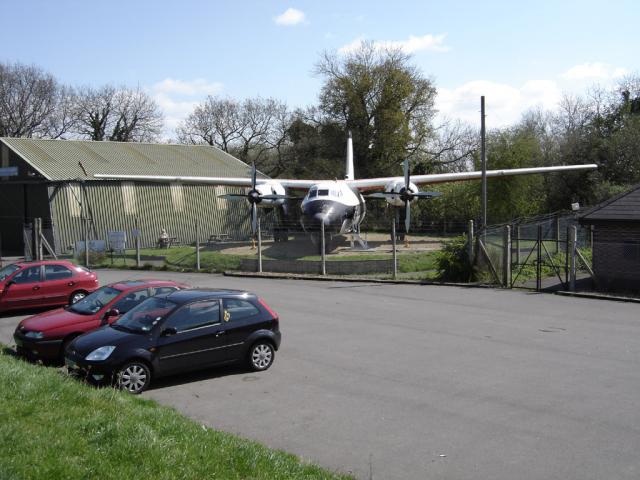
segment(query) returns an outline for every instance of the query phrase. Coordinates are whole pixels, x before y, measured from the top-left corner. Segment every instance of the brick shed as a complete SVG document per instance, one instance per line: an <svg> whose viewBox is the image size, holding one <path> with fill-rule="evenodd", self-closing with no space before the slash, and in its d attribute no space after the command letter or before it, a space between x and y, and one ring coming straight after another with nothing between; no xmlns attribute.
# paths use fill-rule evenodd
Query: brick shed
<svg viewBox="0 0 640 480"><path fill-rule="evenodd" d="M640 291L640 184L630 190L612 198L592 208L579 217L580 224L593 226L593 268L597 283L599 287L607 290L630 291Z"/></svg>

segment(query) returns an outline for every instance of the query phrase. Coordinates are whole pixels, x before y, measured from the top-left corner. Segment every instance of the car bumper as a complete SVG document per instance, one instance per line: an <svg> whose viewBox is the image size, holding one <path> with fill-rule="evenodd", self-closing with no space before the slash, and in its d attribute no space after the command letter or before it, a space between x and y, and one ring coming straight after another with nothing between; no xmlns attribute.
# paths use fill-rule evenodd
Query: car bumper
<svg viewBox="0 0 640 480"><path fill-rule="evenodd" d="M65 365L70 373L78 375L97 383L109 383L115 370L117 365L107 359L106 361L96 362L87 361L84 357L74 352L67 352L65 354Z"/></svg>
<svg viewBox="0 0 640 480"><path fill-rule="evenodd" d="M45 339L39 340L27 338L18 334L14 334L14 341L15 341L18 353L24 354L25 356L38 358L44 360L56 360L60 358L62 345L62 339L47 340Z"/></svg>

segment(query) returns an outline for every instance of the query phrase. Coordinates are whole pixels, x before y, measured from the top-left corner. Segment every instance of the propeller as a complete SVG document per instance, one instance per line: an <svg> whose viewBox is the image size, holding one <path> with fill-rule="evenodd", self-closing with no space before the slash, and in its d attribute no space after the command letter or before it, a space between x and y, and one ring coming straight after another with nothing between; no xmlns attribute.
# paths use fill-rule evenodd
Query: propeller
<svg viewBox="0 0 640 480"><path fill-rule="evenodd" d="M227 194L221 195L218 197L233 201L246 200L249 202L251 209L250 213L251 215L251 222L252 234L255 235L257 228L258 216L257 205L264 200L276 200L294 198L287 195L269 194L264 195L259 192L256 187L257 183L257 170L254 163L252 163L251 172L251 187L248 192L240 194Z"/></svg>
<svg viewBox="0 0 640 480"><path fill-rule="evenodd" d="M405 212L405 232L408 233L410 226L410 203L416 198L433 198L442 195L438 192L421 192L423 191L413 192L411 189L410 173L409 168L409 160L405 159L403 163L404 185L399 192L376 192L365 196L369 198L380 198L385 199L391 196L397 196L404 202Z"/></svg>

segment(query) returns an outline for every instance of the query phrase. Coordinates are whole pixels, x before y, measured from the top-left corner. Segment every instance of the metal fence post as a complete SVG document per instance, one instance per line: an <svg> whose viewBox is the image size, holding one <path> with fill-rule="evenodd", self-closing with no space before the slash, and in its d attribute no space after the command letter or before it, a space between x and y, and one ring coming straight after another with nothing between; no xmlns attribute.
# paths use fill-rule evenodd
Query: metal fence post
<svg viewBox="0 0 640 480"><path fill-rule="evenodd" d="M196 271L200 271L201 266L200 251L199 230L199 224L197 219L196 218L195 227L195 234L196 238L195 242L196 254Z"/></svg>
<svg viewBox="0 0 640 480"><path fill-rule="evenodd" d="M325 230L324 221L322 221L321 226L321 253L322 275L326 275L326 263L325 242Z"/></svg>
<svg viewBox="0 0 640 480"><path fill-rule="evenodd" d="M261 228L261 224L259 216L258 215L257 222L257 226L258 248L258 273L262 273L263 269L262 258L262 245Z"/></svg>
<svg viewBox="0 0 640 480"><path fill-rule="evenodd" d="M507 224L504 228L503 263L503 284L504 288L511 288L511 279L512 275L511 266L511 249L512 245L511 236L511 226Z"/></svg>
<svg viewBox="0 0 640 480"><path fill-rule="evenodd" d="M570 280L569 281L570 291L575 291L576 275L576 259L577 237L577 228L575 225L570 228L569 253L569 258L570 268L569 267Z"/></svg>
<svg viewBox="0 0 640 480"><path fill-rule="evenodd" d="M136 215L135 222L136 235L135 237L136 259L136 265L139 269L141 266L140 243L140 237L139 220L137 216Z"/></svg>
<svg viewBox="0 0 640 480"><path fill-rule="evenodd" d="M556 239L555 247L555 251L556 255L559 251L560 239L560 216L561 215L557 214L555 220L555 241Z"/></svg>
<svg viewBox="0 0 640 480"><path fill-rule="evenodd" d="M542 291L542 262L541 264L542 256L542 244L543 238L542 229L542 225L538 225L537 232L537 254L536 277L536 291Z"/></svg>
<svg viewBox="0 0 640 480"><path fill-rule="evenodd" d="M467 253L470 264L474 264L474 221L469 219L468 224Z"/></svg>
<svg viewBox="0 0 640 480"><path fill-rule="evenodd" d="M84 237L85 249L84 247L85 253L85 266L88 268L90 265L90 254L88 234L88 219L85 214L83 218L84 228Z"/></svg>
<svg viewBox="0 0 640 480"><path fill-rule="evenodd" d="M392 220L392 248L393 270L393 279L395 280L397 277L397 263L396 240L396 220L395 215Z"/></svg>
<svg viewBox="0 0 640 480"><path fill-rule="evenodd" d="M516 243L515 254L516 255L515 262L518 265L520 265L520 247L521 229L520 225L517 225L515 230L516 240L515 238Z"/></svg>

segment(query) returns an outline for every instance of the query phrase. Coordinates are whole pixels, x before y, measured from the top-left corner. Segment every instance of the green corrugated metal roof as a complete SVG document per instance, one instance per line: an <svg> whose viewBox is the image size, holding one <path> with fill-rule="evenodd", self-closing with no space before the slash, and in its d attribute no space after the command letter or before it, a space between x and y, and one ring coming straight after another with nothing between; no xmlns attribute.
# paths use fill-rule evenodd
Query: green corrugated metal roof
<svg viewBox="0 0 640 480"><path fill-rule="evenodd" d="M53 181L79 179L94 180L93 175L97 173L181 176L222 176L239 177L248 176L247 165L243 162L215 147L186 145L61 140L18 138L0 138L0 141L4 143L47 179ZM86 177L78 162L80 161L88 173Z"/></svg>

